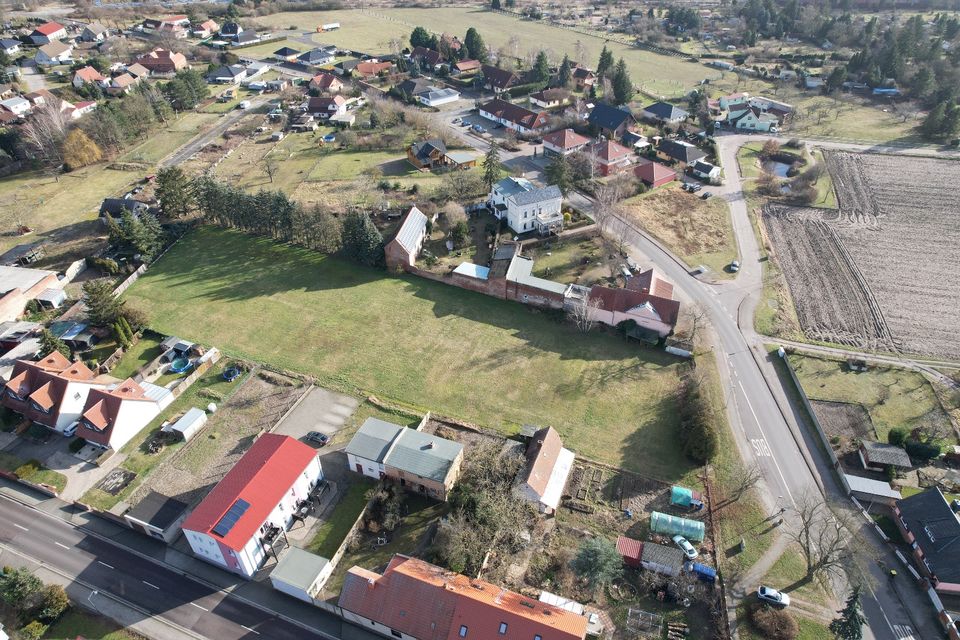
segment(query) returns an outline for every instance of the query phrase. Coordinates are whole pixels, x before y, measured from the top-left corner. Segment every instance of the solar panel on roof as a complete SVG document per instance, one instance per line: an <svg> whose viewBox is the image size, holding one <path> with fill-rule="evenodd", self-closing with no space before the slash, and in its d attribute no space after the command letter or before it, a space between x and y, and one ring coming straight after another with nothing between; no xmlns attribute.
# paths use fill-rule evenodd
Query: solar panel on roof
<svg viewBox="0 0 960 640"><path fill-rule="evenodd" d="M211 531L221 537L225 537L250 506L250 504L242 499L238 499L221 518Z"/></svg>

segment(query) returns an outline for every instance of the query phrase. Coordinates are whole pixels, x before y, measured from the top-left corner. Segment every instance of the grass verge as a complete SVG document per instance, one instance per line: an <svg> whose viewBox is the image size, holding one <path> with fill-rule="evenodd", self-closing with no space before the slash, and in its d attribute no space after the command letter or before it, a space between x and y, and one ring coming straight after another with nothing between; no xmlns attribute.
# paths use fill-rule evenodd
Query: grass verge
<svg viewBox="0 0 960 640"><path fill-rule="evenodd" d="M367 503L366 493L376 485L375 481L366 477L358 477L351 485L341 500L334 508L330 516L318 529L314 537L307 546L307 550L330 559L340 547L354 523L363 511Z"/></svg>
<svg viewBox="0 0 960 640"><path fill-rule="evenodd" d="M83 638L87 640L143 640L142 636L124 629L106 618L88 613L76 607L72 607L51 626L43 636L44 640L74 640L78 638Z"/></svg>

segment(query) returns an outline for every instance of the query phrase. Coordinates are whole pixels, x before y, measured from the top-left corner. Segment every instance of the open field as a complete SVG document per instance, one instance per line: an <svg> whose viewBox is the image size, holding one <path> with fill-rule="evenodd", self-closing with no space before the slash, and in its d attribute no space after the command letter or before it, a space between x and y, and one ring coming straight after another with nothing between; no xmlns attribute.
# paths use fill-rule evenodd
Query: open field
<svg viewBox="0 0 960 640"><path fill-rule="evenodd" d="M960 358L956 335L960 325L960 279L955 270L956 247L960 245L960 228L954 217L955 197L952 186L960 177L960 164L949 161L865 154L829 153L826 160L839 191L839 214L814 209L773 205L764 206L762 220L773 247L773 254L783 270L803 328L808 338L869 349Z"/></svg>
<svg viewBox="0 0 960 640"><path fill-rule="evenodd" d="M727 202L719 197L703 200L697 195L684 193L677 184L672 184L626 200L622 204L628 217L659 240L691 267L704 264L721 277L726 274L725 267L738 256Z"/></svg>
<svg viewBox="0 0 960 640"><path fill-rule="evenodd" d="M863 405L870 417L878 440L886 443L889 430L896 425L910 429L933 423L943 424L949 427L949 420L932 386L920 373L903 369L871 367L865 372L850 371L845 362L802 355L791 354L790 361L806 394L811 400Z"/></svg>
<svg viewBox="0 0 960 640"><path fill-rule="evenodd" d="M74 640L78 638L84 638L88 640L142 640L142 636L122 628L112 621L106 618L90 614L77 607L72 607L53 624L49 628L43 636L43 640Z"/></svg>
<svg viewBox="0 0 960 640"><path fill-rule="evenodd" d="M216 114L191 112L170 123L161 131L154 132L145 142L133 148L120 157L121 161L131 162L156 163L179 148L214 122L220 116Z"/></svg>
<svg viewBox="0 0 960 640"><path fill-rule="evenodd" d="M156 329L220 347L228 353L314 375L322 386L355 394L368 394L513 433L520 424L550 424L559 429L569 447L586 456L670 481L681 478L692 469L675 443L676 405L672 396L684 364L660 351L648 350L596 332L583 336L572 326L524 306L413 277L387 277L382 271L364 268L315 253L232 232L203 228L181 239L127 294L134 304L150 305Z"/></svg>
<svg viewBox="0 0 960 640"><path fill-rule="evenodd" d="M406 45L412 29L418 25L437 33L445 32L462 36L471 25L479 31L487 45L495 49L502 47L507 54L524 57L529 49L549 48L558 61L565 54L576 59L576 41L580 41L584 47L587 66L594 67L605 41L599 31L596 36L570 31L542 22L523 20L475 7L438 7L427 9L405 8L370 11L348 10L312 12L280 13L259 18L257 23L274 28L284 28L294 23L307 30L314 30L320 23L340 22L340 30L312 35L314 41L372 53L390 53L390 39L399 38ZM634 83L651 92L674 97L682 95L703 78L719 78L719 72L699 64L641 50L611 40L606 43L616 59L623 57L629 68ZM522 34L521 44L515 52L507 46L513 34ZM295 48L306 47L301 43L296 43Z"/></svg>

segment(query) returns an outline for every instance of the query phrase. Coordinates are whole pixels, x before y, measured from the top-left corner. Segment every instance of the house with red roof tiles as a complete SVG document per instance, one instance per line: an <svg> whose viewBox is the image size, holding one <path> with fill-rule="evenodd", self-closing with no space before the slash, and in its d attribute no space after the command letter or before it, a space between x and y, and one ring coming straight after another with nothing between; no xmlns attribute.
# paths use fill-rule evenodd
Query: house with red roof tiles
<svg viewBox="0 0 960 640"><path fill-rule="evenodd" d="M520 133L537 132L547 126L550 117L544 112L536 112L500 99L494 99L478 107L479 116L503 125Z"/></svg>
<svg viewBox="0 0 960 640"><path fill-rule="evenodd" d="M620 172L628 168L635 157L632 150L614 141L602 137L589 147L587 151L594 163L597 171L601 176L609 176Z"/></svg>
<svg viewBox="0 0 960 640"><path fill-rule="evenodd" d="M677 172L669 167L659 163L644 159L640 161L634 169L635 176L641 179L648 187L655 188L671 182L677 179Z"/></svg>
<svg viewBox="0 0 960 640"><path fill-rule="evenodd" d="M165 408L173 401L173 395L168 389L147 383L139 384L130 378L107 388L93 388L89 391L78 422L77 435L83 438L89 443L108 449L118 450L144 428Z"/></svg>
<svg viewBox="0 0 960 640"><path fill-rule="evenodd" d="M314 76L309 83L309 89L330 93L339 93L343 87L343 82L334 74L326 72L321 72Z"/></svg>
<svg viewBox="0 0 960 640"><path fill-rule="evenodd" d="M546 427L535 432L526 449L526 465L516 487L517 494L536 505L541 513L552 514L558 507L572 469L575 456L573 452L563 447L559 433L551 427Z"/></svg>
<svg viewBox="0 0 960 640"><path fill-rule="evenodd" d="M568 128L550 133L543 136L543 140L544 154L548 156L566 156L576 152L581 151L590 143L590 138L577 133L572 129Z"/></svg>
<svg viewBox="0 0 960 640"><path fill-rule="evenodd" d="M345 619L386 637L407 640L488 640L499 638L506 640L585 640L588 622L586 617L559 607L536 600L483 581L456 574L421 560L395 554L382 575L354 565L347 573L338 603Z"/></svg>
<svg viewBox="0 0 960 640"><path fill-rule="evenodd" d="M324 477L316 450L298 440L278 434L263 434L215 487L197 506L182 524L184 534L192 550L197 557L219 567L251 579L274 548L284 540L284 533L294 521L294 514L312 499L310 494Z"/></svg>
<svg viewBox="0 0 960 640"><path fill-rule="evenodd" d="M673 292L674 288L673 284L661 277L658 271L653 268L651 268L646 271L630 277L626 281L625 288L632 290L651 294L662 298L673 299Z"/></svg>
<svg viewBox="0 0 960 640"><path fill-rule="evenodd" d="M97 69L91 66L85 66L74 73L72 83L74 87L78 89L82 87L83 85L96 83L101 84L106 80Z"/></svg>
<svg viewBox="0 0 960 640"><path fill-rule="evenodd" d="M18 360L14 365L10 379L7 383L0 404L39 424L61 432L68 426L80 418L87 398L91 390L105 387L103 382L96 379L96 375L81 362L71 362L59 352L53 352L39 361Z"/></svg>
<svg viewBox="0 0 960 640"><path fill-rule="evenodd" d="M678 319L680 305L678 301L624 288L611 288L595 284L589 291L589 299L596 307L591 305L589 313L594 320L615 327L626 321L634 321L642 337L650 337L665 338L671 334Z"/></svg>
<svg viewBox="0 0 960 640"><path fill-rule="evenodd" d="M189 67L186 57L181 53L168 50L161 48L157 48L138 58L135 62L149 70L154 75L172 75L181 70Z"/></svg>
<svg viewBox="0 0 960 640"><path fill-rule="evenodd" d="M29 37L32 43L36 45L44 45L64 38L67 34L65 27L55 22L48 22L39 26L31 33Z"/></svg>

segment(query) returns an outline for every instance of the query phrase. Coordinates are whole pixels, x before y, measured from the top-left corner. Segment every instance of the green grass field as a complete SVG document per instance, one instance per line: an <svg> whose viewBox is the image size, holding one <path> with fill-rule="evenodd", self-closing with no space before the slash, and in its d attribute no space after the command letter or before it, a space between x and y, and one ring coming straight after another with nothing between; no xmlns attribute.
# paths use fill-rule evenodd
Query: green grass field
<svg viewBox="0 0 960 640"><path fill-rule="evenodd" d="M322 23L339 22L342 28L332 32L313 34L314 41L376 53L389 53L391 38L399 38L405 47L412 29L418 25L436 33L447 32L462 37L470 26L477 29L489 47L502 48L509 55L524 57L529 49L550 48L558 60L565 54L576 60L576 42L581 41L585 54L584 65L595 67L605 40L599 31L593 35L566 30L544 22L528 21L474 7L433 7L429 9L404 8L369 11L347 10L315 12L280 13L259 18L260 24L274 28L285 28L291 24L296 24L306 30L312 30ZM641 50L609 40L607 44L616 59L623 57L629 68L633 82L651 92L668 96L681 96L702 78L719 78L719 72L698 64ZM517 51L510 49L510 38L515 35L520 36ZM295 43L294 48L304 47L303 43Z"/></svg>
<svg viewBox="0 0 960 640"><path fill-rule="evenodd" d="M892 427L901 426L910 430L933 421L949 423L949 419L930 384L920 373L903 369L870 367L868 371L859 373L848 370L845 362L793 354L790 361L807 396L812 400L821 400L862 404L869 413L880 442L887 442L887 434Z"/></svg>
<svg viewBox="0 0 960 640"><path fill-rule="evenodd" d="M157 163L165 157L176 150L201 132L220 117L216 114L191 112L168 124L162 131L158 131L150 136L147 140L138 146L131 149L122 156L119 160L130 162Z"/></svg>
<svg viewBox="0 0 960 640"><path fill-rule="evenodd" d="M124 354L113 370L109 374L120 379L125 379L134 375L143 367L160 355L160 347L161 341L157 335L149 334L143 336L128 350Z"/></svg>
<svg viewBox="0 0 960 640"><path fill-rule="evenodd" d="M672 396L684 364L661 351L649 350L597 332L580 335L573 326L530 308L415 277L387 277L384 272L233 232L204 228L186 236L145 274L126 296L133 304L150 307L155 329L219 347L228 353L314 375L320 384L357 395L371 395L513 433L522 424L550 424L562 432L566 445L580 454L667 480L679 479L692 469L675 444L676 406Z"/></svg>
<svg viewBox="0 0 960 640"><path fill-rule="evenodd" d="M51 626L43 636L43 640L74 640L78 638L84 638L88 640L140 640L141 636L137 634L129 632L106 618L90 614L78 608L73 607Z"/></svg>

